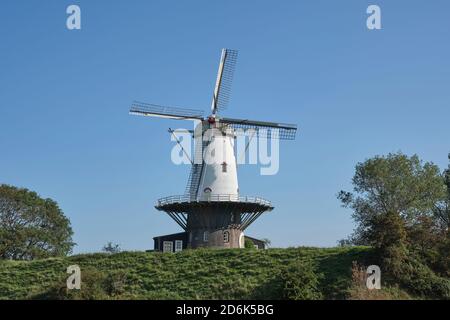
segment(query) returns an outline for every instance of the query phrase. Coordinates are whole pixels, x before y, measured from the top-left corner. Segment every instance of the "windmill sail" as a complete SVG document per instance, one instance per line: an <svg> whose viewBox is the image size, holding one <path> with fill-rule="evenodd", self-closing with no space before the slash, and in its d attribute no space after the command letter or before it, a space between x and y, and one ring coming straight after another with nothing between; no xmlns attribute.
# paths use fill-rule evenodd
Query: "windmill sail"
<svg viewBox="0 0 450 320"><path fill-rule="evenodd" d="M244 119L220 118L220 122L228 125L234 130L237 135L246 134L245 131L249 129L254 130L257 136L266 135L267 138L273 138L285 140L294 140L296 135L297 125L291 124L276 123L272 122L257 121Z"/></svg>
<svg viewBox="0 0 450 320"><path fill-rule="evenodd" d="M203 164L192 164L191 170L189 175L188 182L186 187L185 194L190 196L191 200L195 200L198 190L198 188L200 181Z"/></svg>
<svg viewBox="0 0 450 320"><path fill-rule="evenodd" d="M204 166L203 153L206 148L208 141L200 141L201 147L197 145L195 147L195 152L194 159L202 161L198 163L193 162L192 165L187 184L185 191L185 195L189 195L191 200L196 200L203 170L204 170Z"/></svg>
<svg viewBox="0 0 450 320"><path fill-rule="evenodd" d="M231 91L231 87L235 68L237 60L238 51L229 49L222 49L222 54L217 77L211 109L214 116L218 111L225 110L228 104Z"/></svg>
<svg viewBox="0 0 450 320"><path fill-rule="evenodd" d="M129 112L136 115L157 117L173 119L182 120L202 120L204 111L200 110L192 109L188 109L175 107L163 106L134 101L136 102L133 102Z"/></svg>

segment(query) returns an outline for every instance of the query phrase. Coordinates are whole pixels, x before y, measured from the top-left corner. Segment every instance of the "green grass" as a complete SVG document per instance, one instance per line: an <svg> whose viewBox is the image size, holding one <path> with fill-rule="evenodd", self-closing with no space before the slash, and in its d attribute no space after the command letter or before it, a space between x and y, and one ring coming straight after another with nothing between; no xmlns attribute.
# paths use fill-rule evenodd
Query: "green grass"
<svg viewBox="0 0 450 320"><path fill-rule="evenodd" d="M110 255L101 253L77 255L69 257L30 261L0 261L0 299L15 299L48 298L52 288L65 286L66 268L70 265L79 265L83 274L94 272L102 276L125 275L123 294L116 296L110 296L106 298L150 299L279 299L279 287L278 276L283 267L293 260L309 260L313 262L317 272L322 274L320 289L326 299L344 299L351 284L351 272L352 260L366 265L370 263L371 249L366 247L334 248L312 248L302 247L297 248L258 250L229 249L223 250L188 250L175 254L166 254L155 252L126 252Z"/></svg>

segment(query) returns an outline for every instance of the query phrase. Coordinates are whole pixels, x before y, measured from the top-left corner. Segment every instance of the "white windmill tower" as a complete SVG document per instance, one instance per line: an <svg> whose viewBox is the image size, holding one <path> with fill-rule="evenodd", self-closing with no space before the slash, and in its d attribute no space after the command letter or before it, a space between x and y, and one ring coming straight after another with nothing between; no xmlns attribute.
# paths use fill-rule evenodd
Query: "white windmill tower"
<svg viewBox="0 0 450 320"><path fill-rule="evenodd" d="M237 58L237 51L223 48L211 107L211 115L204 119L202 110L198 110L167 107L139 102L133 102L129 113L139 115L184 120L193 120L199 122L193 133L195 140L195 157L191 160L192 166L184 195L165 197L157 201L156 209L165 212L183 228L186 232L155 238L155 250L168 251L178 251L184 248L208 247L229 248L244 247L244 236L243 231L264 212L271 211L273 207L270 202L259 197L242 196L239 191L237 172L237 166L234 142L237 135L250 135L250 139L262 135L271 138L291 140L295 139L297 125L257 121L245 119L235 119L222 117L217 114L227 107L232 80ZM259 240L251 238L257 245ZM174 135L175 131L169 130Z"/></svg>

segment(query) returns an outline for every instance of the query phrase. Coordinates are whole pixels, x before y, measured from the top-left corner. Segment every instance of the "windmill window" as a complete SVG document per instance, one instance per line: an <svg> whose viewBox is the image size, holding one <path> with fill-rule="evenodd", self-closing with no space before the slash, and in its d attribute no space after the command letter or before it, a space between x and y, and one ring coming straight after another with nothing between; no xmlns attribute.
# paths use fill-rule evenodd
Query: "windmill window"
<svg viewBox="0 0 450 320"><path fill-rule="evenodd" d="M223 235L224 237L224 243L229 243L229 235L230 237L229 231L224 231Z"/></svg>
<svg viewBox="0 0 450 320"><path fill-rule="evenodd" d="M181 240L176 240L175 243L175 252L179 252L183 250L183 241Z"/></svg>
<svg viewBox="0 0 450 320"><path fill-rule="evenodd" d="M222 172L226 173L227 171L227 164L228 163L224 162L221 164L222 168Z"/></svg>
<svg viewBox="0 0 450 320"><path fill-rule="evenodd" d="M173 242L171 241L163 241L163 252L173 252Z"/></svg>
<svg viewBox="0 0 450 320"><path fill-rule="evenodd" d="M211 193L212 191L212 189L208 187L204 189L204 193Z"/></svg>
<svg viewBox="0 0 450 320"><path fill-rule="evenodd" d="M204 242L208 242L209 238L209 233L208 231L204 231L203 236L203 240Z"/></svg>

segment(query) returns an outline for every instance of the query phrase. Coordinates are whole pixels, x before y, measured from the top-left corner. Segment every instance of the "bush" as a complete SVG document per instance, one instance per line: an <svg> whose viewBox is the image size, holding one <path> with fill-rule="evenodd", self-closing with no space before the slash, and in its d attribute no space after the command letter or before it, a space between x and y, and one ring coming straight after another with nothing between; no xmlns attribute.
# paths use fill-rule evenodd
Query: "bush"
<svg viewBox="0 0 450 320"><path fill-rule="evenodd" d="M314 267L311 262L298 260L291 263L283 269L280 276L283 287L282 298L290 300L310 300L321 299L322 295L319 288L319 279L323 276L317 274Z"/></svg>
<svg viewBox="0 0 450 320"><path fill-rule="evenodd" d="M113 244L112 242L108 242L102 249L102 251L103 251L110 254L115 254L121 252L121 249L119 244Z"/></svg>
<svg viewBox="0 0 450 320"><path fill-rule="evenodd" d="M413 258L409 258L404 264L402 273L398 276L398 280L401 284L410 291L428 298L445 299L450 299L450 280L446 278L440 277L433 272L429 267Z"/></svg>
<svg viewBox="0 0 450 320"><path fill-rule="evenodd" d="M126 273L122 271L118 271L118 272L108 274L108 275L104 281L104 284L105 290L110 297L115 297L120 296L126 293L125 287L127 282L127 275Z"/></svg>
<svg viewBox="0 0 450 320"><path fill-rule="evenodd" d="M87 269L82 271L81 278L81 290L74 289L72 290L67 289L66 276L55 283L47 290L32 297L33 299L48 300L103 300L109 298L105 291L104 286L105 276L101 273L92 269Z"/></svg>
<svg viewBox="0 0 450 320"><path fill-rule="evenodd" d="M402 291L396 286L392 287L386 285L384 282L381 289L375 289L369 290L366 284L367 276L366 267L361 265L354 261L352 267L352 281L351 286L348 291L347 298L349 300L402 300L411 299L411 297Z"/></svg>
<svg viewBox="0 0 450 320"><path fill-rule="evenodd" d="M33 299L50 300L97 300L116 299L126 297L126 290L125 286L127 281L126 273L119 271L117 272L104 274L94 269L83 269L81 276L81 289L67 290L66 278L59 280L48 290L32 297Z"/></svg>
<svg viewBox="0 0 450 320"><path fill-rule="evenodd" d="M252 240L251 240L247 238L246 238L244 243L244 247L247 249L254 249L255 247L255 246Z"/></svg>

